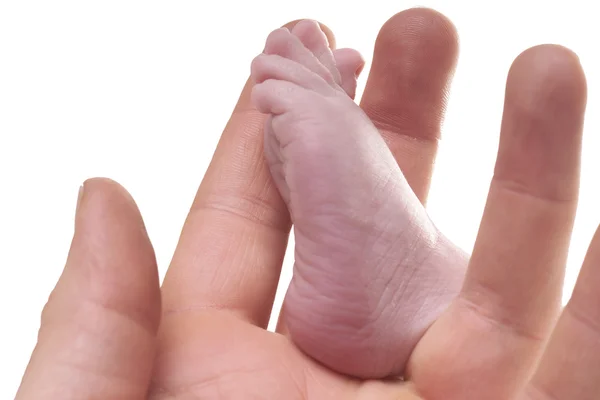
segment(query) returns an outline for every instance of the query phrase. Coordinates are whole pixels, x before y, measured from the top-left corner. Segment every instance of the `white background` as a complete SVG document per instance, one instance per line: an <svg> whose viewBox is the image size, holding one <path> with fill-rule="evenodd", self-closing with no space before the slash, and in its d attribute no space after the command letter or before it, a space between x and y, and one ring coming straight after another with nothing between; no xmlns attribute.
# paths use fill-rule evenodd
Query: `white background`
<svg viewBox="0 0 600 400"><path fill-rule="evenodd" d="M396 12L416 4L399 1L297 1L179 1L175 2L131 1L27 1L5 0L0 3L0 291L0 399L12 398L35 342L41 310L63 267L72 233L72 222L78 187L87 177L109 176L127 187L141 207L163 276L175 246L182 223L220 135L249 72L250 61L261 50L268 32L290 20L306 17L322 20L336 32L339 47L357 47L370 63L374 40L381 25ZM591 235L600 219L600 193L596 177L600 167L599 115L600 61L597 39L600 35L592 1L503 1L492 2L468 1L428 1L422 4L442 11L456 23L461 39L461 57L454 83L429 206L434 221L457 243L468 251L472 247L492 171L498 137L505 79L510 63L525 47L548 42L566 45L578 53L588 76L589 90L581 200L569 262L566 296L570 291ZM291 259L285 261L284 284L290 279Z"/></svg>

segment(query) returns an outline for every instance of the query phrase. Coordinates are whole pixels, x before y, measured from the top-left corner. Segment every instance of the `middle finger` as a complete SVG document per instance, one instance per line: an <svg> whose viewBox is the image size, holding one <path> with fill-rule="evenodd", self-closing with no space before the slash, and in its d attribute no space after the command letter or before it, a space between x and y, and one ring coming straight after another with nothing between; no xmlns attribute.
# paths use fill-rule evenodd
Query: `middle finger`
<svg viewBox="0 0 600 400"><path fill-rule="evenodd" d="M458 35L452 23L440 13L426 8L414 8L399 13L387 21L380 31L375 44L372 66L360 105L379 130L389 147L409 184L419 199L425 204L428 195L435 157L451 79L453 75L458 55Z"/></svg>

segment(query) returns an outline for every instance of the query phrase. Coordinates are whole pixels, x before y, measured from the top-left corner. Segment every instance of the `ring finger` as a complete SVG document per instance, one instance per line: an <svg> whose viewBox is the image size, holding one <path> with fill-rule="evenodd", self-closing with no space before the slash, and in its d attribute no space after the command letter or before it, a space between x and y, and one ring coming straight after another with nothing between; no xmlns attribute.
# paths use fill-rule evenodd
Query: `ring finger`
<svg viewBox="0 0 600 400"><path fill-rule="evenodd" d="M552 336L539 368L526 391L525 400L569 400L573 399L582 400L590 400L597 399L600 392L600 298L597 291L600 284L600 229L598 229L592 241L571 299L563 311Z"/></svg>
<svg viewBox="0 0 600 400"><path fill-rule="evenodd" d="M504 111L498 156L485 210L461 294L442 318L434 324L417 348L412 361L414 381L432 398L465 399L511 399L523 389L533 372L556 320L559 311L565 264L577 202L582 128L586 101L586 82L580 63L573 53L559 46L539 46L526 51L515 60L508 76Z"/></svg>

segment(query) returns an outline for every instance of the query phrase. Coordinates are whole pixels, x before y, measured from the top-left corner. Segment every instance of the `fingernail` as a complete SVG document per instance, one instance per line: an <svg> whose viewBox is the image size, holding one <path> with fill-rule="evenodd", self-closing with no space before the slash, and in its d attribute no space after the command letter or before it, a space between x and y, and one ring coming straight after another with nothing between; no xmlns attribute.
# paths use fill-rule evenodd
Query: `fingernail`
<svg viewBox="0 0 600 400"><path fill-rule="evenodd" d="M84 191L84 184L81 184L79 188L77 201L76 208L76 214L79 210L82 199Z"/></svg>

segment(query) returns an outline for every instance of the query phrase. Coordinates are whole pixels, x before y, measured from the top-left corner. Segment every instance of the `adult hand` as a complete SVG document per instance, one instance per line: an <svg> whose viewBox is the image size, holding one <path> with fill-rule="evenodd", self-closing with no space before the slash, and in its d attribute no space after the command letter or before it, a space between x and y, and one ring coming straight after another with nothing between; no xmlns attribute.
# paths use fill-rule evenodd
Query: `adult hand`
<svg viewBox="0 0 600 400"><path fill-rule="evenodd" d="M560 48L544 47L531 50L516 62L509 79L501 145L495 180L463 293L420 343L409 365L410 382L357 382L327 370L301 354L285 336L266 331L290 227L288 215L271 181L262 157L262 116L249 107L250 83L245 88L196 197L162 289L162 320L159 328L161 297L153 252L136 205L123 188L107 180L90 180L84 185L77 212L75 234L66 267L44 311L38 343L16 399L104 399L280 398L407 399L499 399L514 398L529 378L555 319L562 280L562 269L575 207L579 147L585 88L579 64L570 53ZM383 133L414 191L425 201L447 89L456 56L456 35L449 21L431 10L410 10L393 17L383 28L377 42L372 70L361 105ZM596 361L592 350L598 336L578 321L595 321L600 313L593 308L594 270L586 266L584 281L577 288L572 314L588 318L563 317L528 399L546 392L558 399L584 398L581 390L595 389L598 380L584 371ZM578 346L573 353L560 354L564 341ZM560 385L551 379L557 372L573 385ZM594 262L598 249L587 260Z"/></svg>

